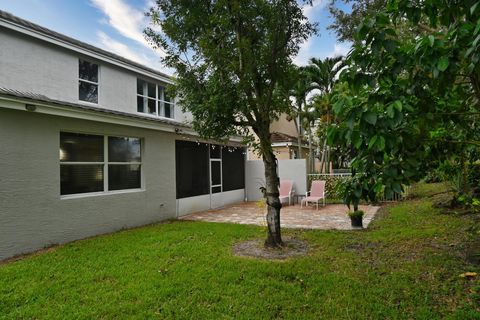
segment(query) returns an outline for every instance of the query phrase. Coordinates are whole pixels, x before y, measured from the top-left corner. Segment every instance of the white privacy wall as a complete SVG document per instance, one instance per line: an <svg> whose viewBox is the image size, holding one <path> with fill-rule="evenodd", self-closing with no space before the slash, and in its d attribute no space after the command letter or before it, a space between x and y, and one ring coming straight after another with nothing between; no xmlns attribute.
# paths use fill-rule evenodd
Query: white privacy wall
<svg viewBox="0 0 480 320"><path fill-rule="evenodd" d="M292 180L294 189L296 194L305 195L307 190L307 168L305 159L293 159L289 160L279 160L279 168L278 168L280 180ZM250 201L256 201L262 198L262 195L259 189L260 187L265 186L264 169L263 161L259 160L250 160L246 162L246 176L245 176L247 200Z"/></svg>

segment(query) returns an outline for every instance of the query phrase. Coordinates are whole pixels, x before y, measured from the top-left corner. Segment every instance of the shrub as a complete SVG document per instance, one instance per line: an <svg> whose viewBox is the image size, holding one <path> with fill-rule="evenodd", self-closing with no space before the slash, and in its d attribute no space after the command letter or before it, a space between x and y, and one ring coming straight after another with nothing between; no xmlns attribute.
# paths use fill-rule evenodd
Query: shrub
<svg viewBox="0 0 480 320"><path fill-rule="evenodd" d="M353 211L353 212L351 211L347 212L348 216L351 218L359 218L363 217L365 213L361 210L356 210L358 211Z"/></svg>
<svg viewBox="0 0 480 320"><path fill-rule="evenodd" d="M327 199L342 200L344 196L344 192L345 188L344 189L345 182L349 180L351 176L330 176L327 175L323 176L309 176L308 186L310 187L312 181L317 180L322 180L326 181L325 186L325 190Z"/></svg>
<svg viewBox="0 0 480 320"><path fill-rule="evenodd" d="M476 198L480 198L480 163L474 163L469 165L468 169L467 182L470 188L472 193L472 197Z"/></svg>

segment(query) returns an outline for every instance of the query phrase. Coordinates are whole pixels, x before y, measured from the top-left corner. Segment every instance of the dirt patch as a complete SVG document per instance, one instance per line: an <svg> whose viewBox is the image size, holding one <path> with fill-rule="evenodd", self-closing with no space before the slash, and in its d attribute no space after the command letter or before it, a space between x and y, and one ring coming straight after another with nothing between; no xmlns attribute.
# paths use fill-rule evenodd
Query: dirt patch
<svg viewBox="0 0 480 320"><path fill-rule="evenodd" d="M233 248L234 255L244 257L249 257L272 260L283 260L294 257L303 256L307 254L309 247L307 242L299 239L285 237L283 240L285 245L281 248L276 249L270 248L265 248L264 243L264 239L259 239L251 240L235 244Z"/></svg>

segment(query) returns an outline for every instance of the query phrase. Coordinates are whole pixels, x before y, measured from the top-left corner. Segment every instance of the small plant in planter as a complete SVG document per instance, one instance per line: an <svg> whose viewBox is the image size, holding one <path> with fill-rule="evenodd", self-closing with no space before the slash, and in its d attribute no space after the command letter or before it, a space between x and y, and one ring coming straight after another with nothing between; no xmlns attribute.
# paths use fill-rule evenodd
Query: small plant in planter
<svg viewBox="0 0 480 320"><path fill-rule="evenodd" d="M364 211L360 210L356 210L352 212L350 211L347 213L349 216L351 220L351 223L352 227L363 227L363 221Z"/></svg>

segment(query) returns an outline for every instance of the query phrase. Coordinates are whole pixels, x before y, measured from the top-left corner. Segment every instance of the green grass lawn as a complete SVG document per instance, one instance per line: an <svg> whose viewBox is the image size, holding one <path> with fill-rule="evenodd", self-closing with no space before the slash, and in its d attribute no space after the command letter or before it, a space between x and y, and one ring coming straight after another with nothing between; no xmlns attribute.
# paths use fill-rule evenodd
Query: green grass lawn
<svg viewBox="0 0 480 320"><path fill-rule="evenodd" d="M444 215L432 208L428 200L418 199L387 207L366 231L285 231L285 234L307 240L311 247L309 256L279 262L236 257L232 255L232 245L240 241L264 237L265 229L253 226L190 222L174 222L155 225L75 242L13 262L0 265L0 319L34 318L38 319L149 318L202 319L236 318L245 319L261 318L318 319L480 319L480 275L472 279L460 278L460 274L469 271L480 273L480 266L467 263L465 253L474 237L479 237L479 228L473 216Z"/></svg>

